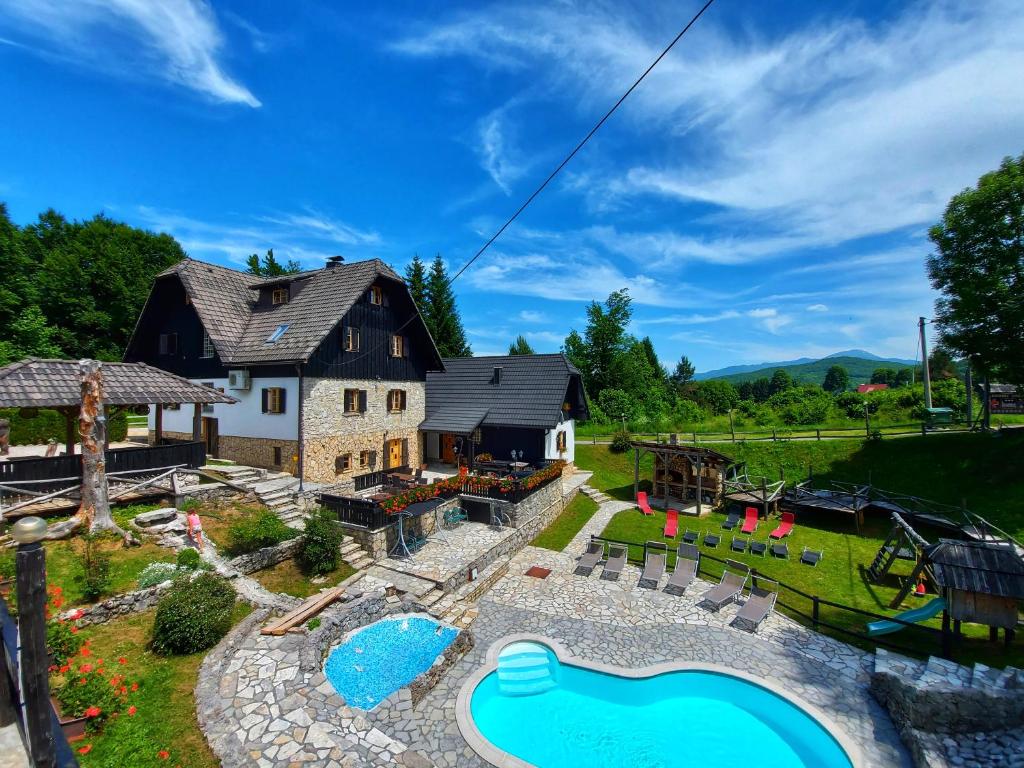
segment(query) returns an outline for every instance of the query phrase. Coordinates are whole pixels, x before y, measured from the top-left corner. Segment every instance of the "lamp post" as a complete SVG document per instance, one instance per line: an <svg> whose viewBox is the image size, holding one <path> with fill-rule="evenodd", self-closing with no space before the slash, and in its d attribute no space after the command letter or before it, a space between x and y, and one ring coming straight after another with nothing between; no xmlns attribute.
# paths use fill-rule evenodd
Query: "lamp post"
<svg viewBox="0 0 1024 768"><path fill-rule="evenodd" d="M56 751L51 725L51 713L46 642L46 590L45 551L40 543L47 533L46 521L38 517L30 516L19 519L12 527L11 536L17 544L16 559L16 589L19 613L18 629L19 633L21 691L24 704L24 720L28 750L33 768L53 768L56 764Z"/></svg>

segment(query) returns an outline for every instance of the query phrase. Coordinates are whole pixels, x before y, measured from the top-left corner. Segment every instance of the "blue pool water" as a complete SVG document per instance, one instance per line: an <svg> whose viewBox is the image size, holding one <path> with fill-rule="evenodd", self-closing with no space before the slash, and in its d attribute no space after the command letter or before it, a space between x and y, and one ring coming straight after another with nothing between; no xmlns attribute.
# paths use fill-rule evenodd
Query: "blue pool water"
<svg viewBox="0 0 1024 768"><path fill-rule="evenodd" d="M678 671L640 679L629 679L562 664L545 645L518 642L502 651L498 669L485 677L476 688L471 699L471 714L481 734L497 747L541 768L668 768L688 766L718 768L852 768L846 753L821 725L801 709L761 687L737 678L712 672Z"/></svg>
<svg viewBox="0 0 1024 768"><path fill-rule="evenodd" d="M331 651L326 660L324 672L329 681L350 706L371 709L393 692L409 684L420 674L428 669L439 654L447 648L459 631L423 617L398 617L377 622L362 629L352 635L343 643Z"/></svg>

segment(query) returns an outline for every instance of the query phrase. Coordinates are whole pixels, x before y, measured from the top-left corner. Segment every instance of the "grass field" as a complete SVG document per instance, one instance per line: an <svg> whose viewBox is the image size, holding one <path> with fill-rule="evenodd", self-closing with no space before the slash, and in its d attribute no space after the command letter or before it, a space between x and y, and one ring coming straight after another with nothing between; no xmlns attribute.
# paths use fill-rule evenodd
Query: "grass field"
<svg viewBox="0 0 1024 768"><path fill-rule="evenodd" d="M137 588L136 582L139 574L150 562L175 562L175 556L173 552L148 542L136 547L125 548L120 539L114 536L101 536L95 545L99 550L110 555L110 584L106 593L112 595L131 591ZM45 543L47 576L48 584L62 587L67 605L72 606L83 604L85 600L78 579L82 574L79 556L84 544L79 536L67 541L54 541Z"/></svg>
<svg viewBox="0 0 1024 768"><path fill-rule="evenodd" d="M806 443L739 444L721 448L726 454L748 462L750 472L778 477L781 469L789 479L805 477L809 464L818 478L865 482L869 473L874 484L885 489L923 495L938 501L957 503L957 493L966 498L971 509L1020 537L1024 524L1024 437L962 435L913 438L887 442L829 441ZM883 584L870 584L863 576L890 527L887 518L869 518L858 536L847 519L828 518L812 519L802 516L788 542L792 555L789 561L730 552L728 534L718 549L701 549L714 557L740 560L768 576L807 593L870 612L892 615L888 605L912 563L899 561ZM595 473L589 484L619 499L632 500L632 454L612 454L606 446L577 446L576 464ZM617 514L605 529L604 536L629 542L662 541L673 546L677 542L663 538L664 512L647 519L635 509ZM987 627L964 625L968 637L958 657L999 665L1024 663L1024 647L1019 639L1009 651L987 642ZM935 637L913 628L888 636L893 642L908 645L926 654L939 652ZM864 631L865 617L822 606L822 620L856 631ZM716 512L703 519L684 518L680 522L680 534L685 528L720 533L724 515ZM825 552L817 569L799 564L797 559L804 545ZM810 614L810 601L783 590L783 600ZM705 559L703 566L714 580L721 574L721 565ZM764 541L775 520L761 523L755 538ZM651 477L650 456L641 466L641 477ZM907 599L904 608L920 606L918 597ZM938 538L937 532L920 530L929 541ZM631 557L642 558L642 546L632 548ZM940 627L938 618L924 626ZM831 632L848 641L853 640L839 632Z"/></svg>
<svg viewBox="0 0 1024 768"><path fill-rule="evenodd" d="M560 551L567 545L590 519L598 508L597 503L580 492L560 515L535 537L531 545L551 550Z"/></svg>
<svg viewBox="0 0 1024 768"><path fill-rule="evenodd" d="M82 634L91 640L91 649L97 659L107 659L111 665L119 656L127 659L123 671L129 681L138 682L139 688L130 701L138 708L134 715L123 714L107 722L101 732L71 746L77 750L87 746L92 748L85 754L76 754L83 768L121 768L128 765L138 768L152 768L170 765L185 768L215 768L221 764L210 750L196 720L193 691L205 652L184 656L161 656L148 649L155 611L148 611L82 630ZM236 605L234 620L239 621L252 610L246 603ZM160 749L169 752L167 760L160 757Z"/></svg>
<svg viewBox="0 0 1024 768"><path fill-rule="evenodd" d="M273 592L282 593L301 598L309 597L326 588L336 585L353 574L355 570L344 561L333 571L324 575L324 580L315 582L300 570L295 558L289 558L274 566L251 574L263 587Z"/></svg>

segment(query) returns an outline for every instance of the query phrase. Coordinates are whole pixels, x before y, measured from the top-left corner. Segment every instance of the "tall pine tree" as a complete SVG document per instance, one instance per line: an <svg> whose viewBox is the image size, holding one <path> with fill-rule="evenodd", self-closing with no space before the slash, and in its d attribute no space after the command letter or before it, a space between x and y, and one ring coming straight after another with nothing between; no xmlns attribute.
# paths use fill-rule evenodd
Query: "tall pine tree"
<svg viewBox="0 0 1024 768"><path fill-rule="evenodd" d="M269 277L274 277L301 272L301 264L293 259L282 265L276 258L273 249L269 249L261 261L257 254L252 254L246 259L247 272L254 275Z"/></svg>
<svg viewBox="0 0 1024 768"><path fill-rule="evenodd" d="M423 262L416 253L413 259L407 267L405 272L406 282L411 295L421 313L426 313L428 302L426 280L426 268Z"/></svg>
<svg viewBox="0 0 1024 768"><path fill-rule="evenodd" d="M472 354L457 307L454 293L450 287L442 257L438 253L433 261L427 278L425 294L427 307L424 316L439 351L443 357L468 357Z"/></svg>
<svg viewBox="0 0 1024 768"><path fill-rule="evenodd" d="M520 334L512 344L510 344L509 351L509 356L524 355L531 355L536 354L535 351L523 335Z"/></svg>

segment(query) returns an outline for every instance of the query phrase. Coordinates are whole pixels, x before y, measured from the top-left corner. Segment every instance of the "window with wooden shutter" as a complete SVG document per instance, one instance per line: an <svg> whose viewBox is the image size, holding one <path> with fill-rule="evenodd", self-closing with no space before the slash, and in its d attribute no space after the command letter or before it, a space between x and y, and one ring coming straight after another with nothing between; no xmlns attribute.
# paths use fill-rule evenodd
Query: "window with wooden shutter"
<svg viewBox="0 0 1024 768"><path fill-rule="evenodd" d="M345 351L352 352L358 351L360 348L360 329L356 327L344 327L343 338L343 347Z"/></svg>
<svg viewBox="0 0 1024 768"><path fill-rule="evenodd" d="M287 287L273 288L272 295L272 305L278 305L288 303L289 299L289 290Z"/></svg>
<svg viewBox="0 0 1024 768"><path fill-rule="evenodd" d="M159 335L159 355L173 355L177 353L177 333L167 333Z"/></svg>
<svg viewBox="0 0 1024 768"><path fill-rule="evenodd" d="M360 403L359 390L355 389L345 389L343 398L344 402L344 413L357 413L360 409Z"/></svg>
<svg viewBox="0 0 1024 768"><path fill-rule="evenodd" d="M398 389L389 390L388 399L388 409L392 412L404 411L406 407L406 391Z"/></svg>
<svg viewBox="0 0 1024 768"><path fill-rule="evenodd" d="M369 296L371 305L382 305L384 300L383 297L383 292L380 286L373 285L370 289Z"/></svg>
<svg viewBox="0 0 1024 768"><path fill-rule="evenodd" d="M286 391L280 387L272 387L261 389L262 409L262 413L273 414L281 414L285 413L285 409Z"/></svg>
<svg viewBox="0 0 1024 768"><path fill-rule="evenodd" d="M405 337L394 333L391 337L390 351L392 357L405 357Z"/></svg>
<svg viewBox="0 0 1024 768"><path fill-rule="evenodd" d="M556 450L560 452L564 452L568 449L566 447L567 441L567 434L564 430L557 433L556 442Z"/></svg>
<svg viewBox="0 0 1024 768"><path fill-rule="evenodd" d="M364 414L367 410L368 396L367 390L359 390L359 411Z"/></svg>
<svg viewBox="0 0 1024 768"><path fill-rule="evenodd" d="M351 453L345 453L336 457L335 466L336 473L343 473L351 470L352 466L352 457Z"/></svg>
<svg viewBox="0 0 1024 768"><path fill-rule="evenodd" d="M371 451L367 450L360 451L359 460L359 467L363 469L369 468L371 464Z"/></svg>

